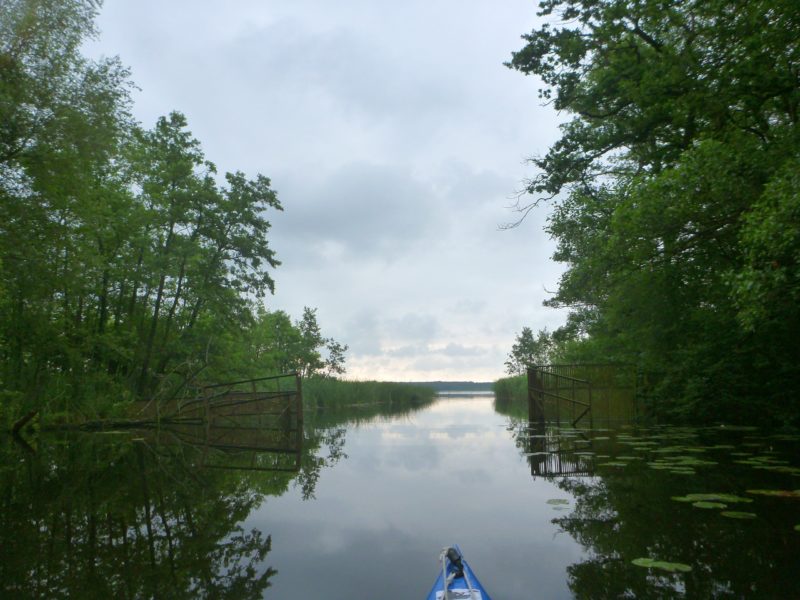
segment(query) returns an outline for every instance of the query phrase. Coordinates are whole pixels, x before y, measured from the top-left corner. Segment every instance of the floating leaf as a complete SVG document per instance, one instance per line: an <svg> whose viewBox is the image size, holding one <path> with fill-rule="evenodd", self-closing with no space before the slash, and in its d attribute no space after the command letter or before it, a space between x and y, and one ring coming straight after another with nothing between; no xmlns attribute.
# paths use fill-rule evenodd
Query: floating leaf
<svg viewBox="0 0 800 600"><path fill-rule="evenodd" d="M567 505L569 504L569 500L565 499L549 499L548 501L547 499L547 504L552 505Z"/></svg>
<svg viewBox="0 0 800 600"><path fill-rule="evenodd" d="M632 560L632 564L640 567L661 569L670 572L688 572L692 570L691 566L687 564L663 561L649 558L639 558Z"/></svg>
<svg viewBox="0 0 800 600"><path fill-rule="evenodd" d="M723 511L719 514L726 517L736 519L754 519L758 516L755 513L738 511Z"/></svg>
<svg viewBox="0 0 800 600"><path fill-rule="evenodd" d="M684 475L696 475L696 471L692 469L672 469L668 471L673 474Z"/></svg>
<svg viewBox="0 0 800 600"><path fill-rule="evenodd" d="M692 504L694 507L706 509L710 509L727 508L727 505L723 503L710 501L699 501Z"/></svg>
<svg viewBox="0 0 800 600"><path fill-rule="evenodd" d="M617 467L624 467L628 466L628 464L624 462L612 461L611 462L599 463L598 466Z"/></svg>
<svg viewBox="0 0 800 600"><path fill-rule="evenodd" d="M748 494L761 495L775 497L800 498L800 490L796 490L792 491L788 490L777 490L757 489L752 490L746 490Z"/></svg>
<svg viewBox="0 0 800 600"><path fill-rule="evenodd" d="M668 446L652 451L655 453L661 454L676 453L683 452L686 448L683 446Z"/></svg>
<svg viewBox="0 0 800 600"><path fill-rule="evenodd" d="M725 493L694 493L681 496L672 497L672 500L689 503L700 502L715 502L738 503L751 503L752 499L747 498Z"/></svg>
<svg viewBox="0 0 800 600"><path fill-rule="evenodd" d="M793 475L800 475L800 468L788 466L780 465L757 465L753 468L774 472L785 473Z"/></svg>

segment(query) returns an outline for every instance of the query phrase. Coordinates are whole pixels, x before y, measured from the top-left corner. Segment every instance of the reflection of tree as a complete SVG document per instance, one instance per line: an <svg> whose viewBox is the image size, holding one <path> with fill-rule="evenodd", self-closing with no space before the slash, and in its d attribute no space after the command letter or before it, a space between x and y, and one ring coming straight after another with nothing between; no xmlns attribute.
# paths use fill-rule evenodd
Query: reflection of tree
<svg viewBox="0 0 800 600"><path fill-rule="evenodd" d="M302 458L301 467L295 483L301 488L303 500L313 499L315 489L323 467L333 467L340 459L345 458L344 448L346 429L342 428L316 429L311 439L306 442L313 443L316 449L326 446L328 450L328 457L319 456L316 452L305 452Z"/></svg>
<svg viewBox="0 0 800 600"><path fill-rule="evenodd" d="M677 494L675 476L640 465L627 466L624 473L607 472L602 477L556 480L560 488L574 496L576 504L571 514L553 520L587 550L586 558L567 568L570 588L576 598L771 598L800 596L799 583L795 575L797 554L800 549L797 533L784 526L775 528L770 522L791 522L791 516L778 517L774 508L768 518L745 522L729 520L712 511L677 503L670 498ZM689 573L674 574L632 566L631 561L641 556L688 564L693 568ZM730 490L730 474L708 473L697 490ZM797 510L793 507L775 503L787 510Z"/></svg>
<svg viewBox="0 0 800 600"><path fill-rule="evenodd" d="M247 531L239 524L269 496L282 495L294 480L304 499L311 499L323 470L344 459L345 425L394 414L406 414L417 407L400 406L362 407L307 415L298 465L297 455L246 451L218 452L185 429L177 433L164 430L134 434L93 434L77 436L42 436L34 446L26 449L6 438L0 450L0 597L31 598L261 598L277 572L264 563L272 548L270 536L257 530Z"/></svg>
<svg viewBox="0 0 800 600"><path fill-rule="evenodd" d="M41 444L37 453L22 460L10 447L3 448L2 496L2 523L0 527L0 581L5 594L21 598L109 597L132 598L260 598L276 571L262 564L271 549L271 538L258 531L244 531L238 524L263 500L263 492L254 492L230 472L190 470L190 457L174 454L168 459L151 451L145 443L94 435L75 440L63 439ZM280 474L262 487L279 492L286 488L289 476Z"/></svg>
<svg viewBox="0 0 800 600"><path fill-rule="evenodd" d="M303 445L304 449L301 468L296 480L302 491L303 500L313 499L315 488L323 468L332 467L340 460L347 458L344 448L347 429L343 426L357 426L373 422L382 418L396 418L410 414L431 404L432 400L415 397L395 399L388 403L358 403L355 397L352 405L340 405L307 413L305 418L306 432ZM322 457L319 452L324 446L327 450L327 457Z"/></svg>

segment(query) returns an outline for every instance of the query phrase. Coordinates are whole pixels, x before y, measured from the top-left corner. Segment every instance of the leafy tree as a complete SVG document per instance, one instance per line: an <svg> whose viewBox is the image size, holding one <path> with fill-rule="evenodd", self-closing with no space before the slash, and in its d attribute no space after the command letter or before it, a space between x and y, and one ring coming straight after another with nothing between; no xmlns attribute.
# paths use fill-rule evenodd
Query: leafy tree
<svg viewBox="0 0 800 600"><path fill-rule="evenodd" d="M550 21L525 37L525 46L511 58L510 67L542 79L541 97L574 117L562 127L562 136L544 156L532 159L539 172L526 186L533 199L516 206L522 218L542 201L553 201L547 231L558 241L554 258L568 266L549 305L572 309L566 329L555 334L570 341L561 347L574 359L634 361L656 376L663 403L674 416L739 419L799 416L797 402L787 402L786 391L800 389L796 344L790 341L797 334L797 231L795 180L799 144L800 88L796 65L800 63L800 6L787 0L663 2L659 0L544 0L539 13Z"/></svg>
<svg viewBox="0 0 800 600"><path fill-rule="evenodd" d="M328 355L324 362L325 374L329 377L333 377L345 374L346 370L345 365L346 358L345 354L348 349L348 345L340 343L329 337L326 341L326 348Z"/></svg>
<svg viewBox="0 0 800 600"><path fill-rule="evenodd" d="M530 366L545 364L549 364L553 347L553 340L546 328L539 331L535 337L530 327L524 327L518 335L505 364L507 373L511 375L520 375L525 373Z"/></svg>
<svg viewBox="0 0 800 600"><path fill-rule="evenodd" d="M325 364L319 351L324 346L326 341L323 337L319 326L317 322L316 313L317 309L313 309L308 307L304 307L302 318L295 324L301 335L301 344L297 358L297 362L298 372L303 376L309 376L319 371Z"/></svg>

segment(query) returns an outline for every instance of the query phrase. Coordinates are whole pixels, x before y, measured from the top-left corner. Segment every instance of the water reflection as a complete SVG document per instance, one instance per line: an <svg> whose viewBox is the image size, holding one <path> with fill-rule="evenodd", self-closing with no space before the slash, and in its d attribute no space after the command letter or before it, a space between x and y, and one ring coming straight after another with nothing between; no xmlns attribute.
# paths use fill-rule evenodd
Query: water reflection
<svg viewBox="0 0 800 600"><path fill-rule="evenodd" d="M551 520L586 549L582 559L566 567L568 585L575 598L777 598L800 597L800 583L794 575L800 542L795 526L800 520L800 507L794 493L800 474L800 437L790 434L764 434L751 429L721 428L642 427L617 422L613 428L580 430L553 423L544 425L521 419L519 409L509 421L509 429L520 453L526 457L533 477L542 477L554 483L569 496L569 511ZM647 567L648 560L662 561L655 567Z"/></svg>
<svg viewBox="0 0 800 600"><path fill-rule="evenodd" d="M265 430L232 437L232 431L171 431L30 438L28 448L0 438L0 596L18 598L102 597L139 598L355 598L376 596L386 600L424 597L436 574L438 549L458 542L487 587L496 598L739 597L800 597L793 571L800 548L800 501L792 495L752 494L752 490L796 491L800 466L797 436L714 429L620 427L590 430L556 427L532 428L524 411L499 414L487 398L448 397L428 406L358 406L306 414L306 429L300 440ZM706 508L672 498L715 491L751 500ZM632 563L640 558L687 564L692 571L675 573ZM734 519L729 512L753 515Z"/></svg>
<svg viewBox="0 0 800 600"><path fill-rule="evenodd" d="M320 479L314 502L302 505L292 491L279 498L272 498L250 516L247 524L271 531L279 550L273 563L280 573L272 590L278 598L344 598L379 597L385 600L425 597L440 566L437 562L438 551L444 544L459 543L484 583L497 598L530 598L533 588L544 598L569 598L563 567L580 556L579 546L567 535L554 536L559 529L549 521L553 513L545 501L559 491L553 484L539 480L532 486L526 463L518 456L504 426L507 421L493 410L490 398L450 397L408 417L368 423L348 430L346 448L348 458ZM314 577L308 577L309 565L313 565Z"/></svg>
<svg viewBox="0 0 800 600"><path fill-rule="evenodd" d="M274 540L268 529L244 525L247 518L270 497L279 497L292 488L302 501L313 499L322 471L346 457L344 447L347 421L363 422L393 414L404 415L421 406L381 406L311 414L304 430L229 425L210 427L186 425L136 431L83 434L42 435L28 439L0 437L0 489L3 493L0 532L0 596L18 598L264 598L278 573L271 564Z"/></svg>
<svg viewBox="0 0 800 600"><path fill-rule="evenodd" d="M189 447L155 445L142 437L97 435L42 437L33 451L22 454L9 439L4 440L2 463L3 514L0 530L0 579L6 597L23 598L111 597L130 598L169 597L260 598L276 572L263 564L271 550L271 537L255 529L246 530L239 525L265 495L283 492L291 476L285 473L262 474L257 487L225 471L196 468L202 458Z"/></svg>

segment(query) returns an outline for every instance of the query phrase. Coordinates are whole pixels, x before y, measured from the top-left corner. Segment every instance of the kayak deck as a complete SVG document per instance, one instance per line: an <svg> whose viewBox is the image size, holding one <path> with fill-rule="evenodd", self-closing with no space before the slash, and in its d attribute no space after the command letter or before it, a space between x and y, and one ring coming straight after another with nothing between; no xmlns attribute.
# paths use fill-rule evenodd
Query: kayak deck
<svg viewBox="0 0 800 600"><path fill-rule="evenodd" d="M492 600L489 596L456 545L443 550L440 559L443 565L433 586L426 600ZM447 585L447 595L445 595L445 585Z"/></svg>

